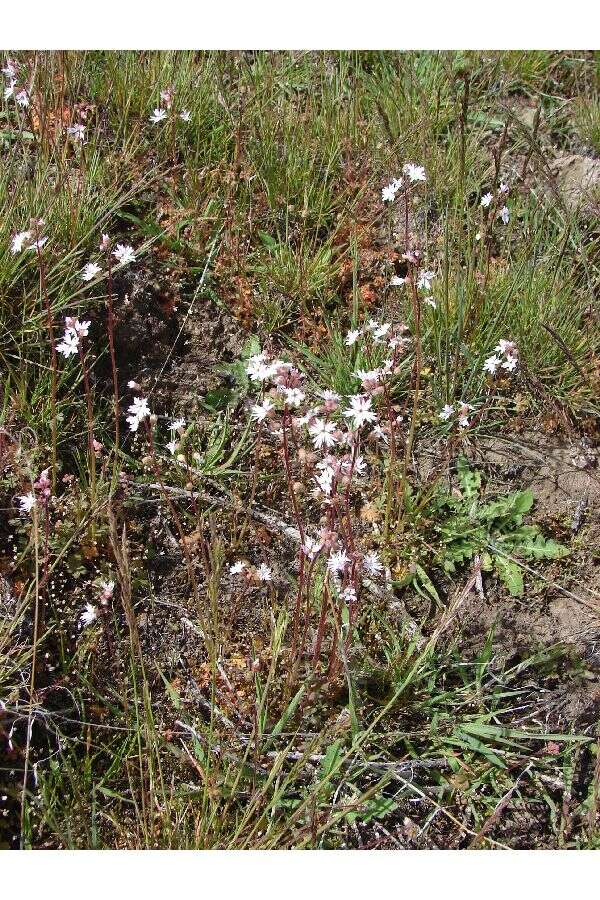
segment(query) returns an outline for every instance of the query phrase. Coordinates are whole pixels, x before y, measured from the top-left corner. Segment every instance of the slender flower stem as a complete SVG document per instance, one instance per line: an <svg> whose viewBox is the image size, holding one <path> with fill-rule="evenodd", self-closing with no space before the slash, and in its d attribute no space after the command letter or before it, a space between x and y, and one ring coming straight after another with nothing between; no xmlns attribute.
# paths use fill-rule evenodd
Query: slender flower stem
<svg viewBox="0 0 600 900"><path fill-rule="evenodd" d="M78 347L82 369L86 402L88 445L90 473L91 498L92 508L95 504L96 496L96 459L94 445L94 424L93 401L89 377L87 362L87 355L83 348L83 342L81 338Z"/></svg>
<svg viewBox="0 0 600 900"><path fill-rule="evenodd" d="M108 296L107 300L108 310L108 334L113 384L114 404L115 432L115 467L118 455L120 438L120 408L118 378L118 371L116 361L114 338L114 318L113 295L113 287L111 253L109 248L107 252L108 288Z"/></svg>
<svg viewBox="0 0 600 900"><path fill-rule="evenodd" d="M51 469L52 491L56 492L57 462L57 397L58 365L53 315L47 289L45 262L40 245L40 238L39 225L36 219L34 226L35 245L38 264L40 292L46 309L47 328L51 351L51 427L52 435L51 458Z"/></svg>

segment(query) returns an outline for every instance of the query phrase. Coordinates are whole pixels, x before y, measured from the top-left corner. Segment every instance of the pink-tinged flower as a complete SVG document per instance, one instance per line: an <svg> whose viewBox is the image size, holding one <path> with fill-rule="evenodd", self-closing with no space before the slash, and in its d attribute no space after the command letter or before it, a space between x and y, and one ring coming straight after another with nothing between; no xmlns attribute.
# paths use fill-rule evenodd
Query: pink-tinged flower
<svg viewBox="0 0 600 900"><path fill-rule="evenodd" d="M19 510L20 514L25 515L30 514L36 503L35 495L32 491L28 493L17 498L19 505Z"/></svg>
<svg viewBox="0 0 600 900"><path fill-rule="evenodd" d="M89 603L87 603L79 619L80 627L86 627L93 623L97 619L98 613L96 607Z"/></svg>
<svg viewBox="0 0 600 900"><path fill-rule="evenodd" d="M406 163L403 168L403 172L408 178L410 182L426 182L426 175L424 167L413 163Z"/></svg>
<svg viewBox="0 0 600 900"><path fill-rule="evenodd" d="M30 103L29 95L27 91L23 89L18 93L16 95L15 99L17 104L23 108L29 107Z"/></svg>
<svg viewBox="0 0 600 900"><path fill-rule="evenodd" d="M166 445L166 447L172 455L175 455L178 447L178 442L174 440L170 440Z"/></svg>
<svg viewBox="0 0 600 900"><path fill-rule="evenodd" d="M507 356L517 354L518 350L516 344L512 341L504 339L501 339L495 349L495 353Z"/></svg>
<svg viewBox="0 0 600 900"><path fill-rule="evenodd" d="M89 320L80 321L77 317L66 316L65 319L65 331L69 331L74 333L79 337L87 337L91 323Z"/></svg>
<svg viewBox="0 0 600 900"><path fill-rule="evenodd" d="M355 377L360 378L362 389L368 393L373 393L379 390L382 374L381 368L369 371L359 369L354 373Z"/></svg>
<svg viewBox="0 0 600 900"><path fill-rule="evenodd" d="M365 554L363 561L363 568L368 575L375 577L385 569L378 555L375 551L370 551Z"/></svg>
<svg viewBox="0 0 600 900"><path fill-rule="evenodd" d="M100 266L95 263L91 262L86 264L83 268L81 275L82 280L86 282L90 281L98 275L102 270Z"/></svg>
<svg viewBox="0 0 600 900"><path fill-rule="evenodd" d="M335 445L338 439L335 436L336 426L331 422L318 418L310 424L308 430L313 442L315 449L320 449L323 447L331 447Z"/></svg>
<svg viewBox="0 0 600 900"><path fill-rule="evenodd" d="M132 432L137 432L140 424L151 414L149 409L147 399L140 397L135 397L132 403L128 409L129 414L127 417L127 421Z"/></svg>
<svg viewBox="0 0 600 900"><path fill-rule="evenodd" d="M366 470L366 464L362 455L357 454L354 459L354 464L352 464L352 456L348 456L341 461L341 471L346 475L352 474L359 477L365 474Z"/></svg>
<svg viewBox="0 0 600 900"><path fill-rule="evenodd" d="M322 541L308 536L306 536L301 549L305 556L310 560L314 560L323 547Z"/></svg>
<svg viewBox="0 0 600 900"><path fill-rule="evenodd" d="M508 224L510 220L510 212L508 206L503 206L501 210L499 215L504 225Z"/></svg>
<svg viewBox="0 0 600 900"><path fill-rule="evenodd" d="M11 244L11 253L14 255L18 254L30 244L32 237L32 233L29 229L18 233L13 236Z"/></svg>
<svg viewBox="0 0 600 900"><path fill-rule="evenodd" d="M241 574L245 569L247 564L243 560L239 560L230 566L229 569L230 574L235 575Z"/></svg>
<svg viewBox="0 0 600 900"><path fill-rule="evenodd" d="M340 599L348 605L354 604L357 600L357 596L355 588L352 586L348 586L342 590L340 594Z"/></svg>
<svg viewBox="0 0 600 900"><path fill-rule="evenodd" d="M499 186L499 190L500 194L508 194L509 190L510 190L509 186L505 183L501 182Z"/></svg>
<svg viewBox="0 0 600 900"><path fill-rule="evenodd" d="M327 561L327 568L332 574L343 573L350 562L350 559L345 550L341 550L332 552Z"/></svg>
<svg viewBox="0 0 600 900"><path fill-rule="evenodd" d="M489 207L493 199L493 194L489 192L481 197L480 203L481 207L485 208Z"/></svg>
<svg viewBox="0 0 600 900"><path fill-rule="evenodd" d="M105 252L109 249L111 241L109 234L103 233L101 237L101 242L100 240L99 248L101 252Z"/></svg>
<svg viewBox="0 0 600 900"><path fill-rule="evenodd" d="M115 587L115 583L112 579L108 581L100 581L100 587L101 591L100 592L99 599L102 604L105 605L112 599L114 592Z"/></svg>
<svg viewBox="0 0 600 900"><path fill-rule="evenodd" d="M2 73L8 78L12 79L16 77L17 71L18 62L10 57L6 59L5 65L2 69Z"/></svg>
<svg viewBox="0 0 600 900"><path fill-rule="evenodd" d="M113 251L113 255L118 262L124 265L134 262L136 258L133 248L129 245L125 245L118 243L115 250Z"/></svg>
<svg viewBox="0 0 600 900"><path fill-rule="evenodd" d="M169 87L160 91L160 98L167 108L167 110L171 108L174 95L174 89Z"/></svg>
<svg viewBox="0 0 600 900"><path fill-rule="evenodd" d="M446 421L450 419L454 412L454 404L446 404L439 413L439 417L442 421Z"/></svg>
<svg viewBox="0 0 600 900"><path fill-rule="evenodd" d="M344 416L353 420L353 425L354 429L358 429L365 423L376 421L376 415L372 408L372 402L371 398L363 395L355 395L349 398L350 407L343 412Z"/></svg>
<svg viewBox="0 0 600 900"><path fill-rule="evenodd" d="M348 330L345 340L345 344L348 346L352 346L357 340L361 334L361 329Z"/></svg>
<svg viewBox="0 0 600 900"><path fill-rule="evenodd" d="M166 119L167 115L167 111L165 109L155 108L150 118L150 123L157 124L162 122Z"/></svg>
<svg viewBox="0 0 600 900"><path fill-rule="evenodd" d="M464 428L469 427L470 423L468 417L470 413L474 408L471 404L463 403L459 406L457 413L459 427Z"/></svg>
<svg viewBox="0 0 600 900"><path fill-rule="evenodd" d="M495 355L491 355L485 362L483 368L484 372L488 372L489 374L494 375L501 364L501 358Z"/></svg>
<svg viewBox="0 0 600 900"><path fill-rule="evenodd" d="M256 404L251 407L251 418L258 422L262 422L270 413L274 408L274 404L266 397L260 404Z"/></svg>
<svg viewBox="0 0 600 900"><path fill-rule="evenodd" d="M260 582L268 582L272 581L272 571L270 567L265 563L261 563L257 570L257 576Z"/></svg>

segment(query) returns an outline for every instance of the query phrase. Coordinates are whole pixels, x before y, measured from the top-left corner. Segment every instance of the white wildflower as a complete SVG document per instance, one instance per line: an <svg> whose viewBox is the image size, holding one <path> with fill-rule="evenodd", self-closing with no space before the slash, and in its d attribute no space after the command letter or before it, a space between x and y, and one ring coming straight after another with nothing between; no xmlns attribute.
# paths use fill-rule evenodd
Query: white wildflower
<svg viewBox="0 0 600 900"><path fill-rule="evenodd" d="M246 567L246 563L242 560L238 560L228 568L231 575L237 575L242 573Z"/></svg>
<svg viewBox="0 0 600 900"><path fill-rule="evenodd" d="M434 272L429 270L424 270L420 272L417 281L417 288L423 290L429 291L431 287L432 280L436 277Z"/></svg>
<svg viewBox="0 0 600 900"><path fill-rule="evenodd" d="M28 493L17 498L19 503L19 512L24 515L29 514L32 510L36 503L36 499L33 491Z"/></svg>
<svg viewBox="0 0 600 900"><path fill-rule="evenodd" d="M272 571L270 567L265 563L261 563L257 570L257 574L258 578L261 582L268 582L272 581Z"/></svg>
<svg viewBox="0 0 600 900"><path fill-rule="evenodd" d="M488 372L492 375L494 375L501 364L501 358L495 355L491 355L485 362L483 368L484 372Z"/></svg>
<svg viewBox="0 0 600 900"><path fill-rule="evenodd" d="M384 567L378 555L375 551L371 551L365 554L363 562L363 566L368 575L375 577L381 572L383 571Z"/></svg>
<svg viewBox="0 0 600 900"><path fill-rule="evenodd" d="M124 265L134 262L136 257L132 246L118 243L112 254L118 262Z"/></svg>
<svg viewBox="0 0 600 900"><path fill-rule="evenodd" d="M83 281L89 282L98 275L102 270L100 266L95 263L91 262L85 265L82 271L81 277Z"/></svg>
<svg viewBox="0 0 600 900"><path fill-rule="evenodd" d="M426 181L426 175L424 167L413 163L408 163L403 166L403 172L408 178L410 182Z"/></svg>
<svg viewBox="0 0 600 900"><path fill-rule="evenodd" d="M66 329L62 341L56 345L56 350L66 358L72 355L77 355L79 346L79 337L75 331Z"/></svg>
<svg viewBox="0 0 600 900"><path fill-rule="evenodd" d="M510 220L510 212L508 206L503 206L499 214L502 221L504 225L508 224Z"/></svg>
<svg viewBox="0 0 600 900"><path fill-rule="evenodd" d="M285 401L288 406L295 407L299 407L301 403L305 400L306 396L299 388L293 388L285 387L281 390L285 397Z"/></svg>
<svg viewBox="0 0 600 900"><path fill-rule="evenodd" d="M493 199L493 194L489 192L481 197L480 203L481 207L485 208L489 207Z"/></svg>
<svg viewBox="0 0 600 900"><path fill-rule="evenodd" d="M343 412L344 416L353 420L353 425L354 429L358 429L364 424L368 422L372 422L376 420L376 413L371 409L372 403L371 398L363 395L355 395L349 398L350 407Z"/></svg>
<svg viewBox="0 0 600 900"><path fill-rule="evenodd" d="M327 562L327 567L330 572L334 574L343 572L349 563L350 560L345 550L331 552Z"/></svg>
<svg viewBox="0 0 600 900"><path fill-rule="evenodd" d="M258 422L262 422L274 408L274 404L266 397L260 404L256 404L251 407L251 418Z"/></svg>
<svg viewBox="0 0 600 900"><path fill-rule="evenodd" d="M191 114L189 110L182 110L179 116L181 120L185 122L189 122L191 119Z"/></svg>
<svg viewBox="0 0 600 900"><path fill-rule="evenodd" d="M11 243L11 253L15 255L21 252L30 242L32 237L32 233L29 229L15 234Z"/></svg>
<svg viewBox="0 0 600 900"><path fill-rule="evenodd" d="M67 132L75 141L84 142L85 136L85 126L80 123L76 123L76 124L67 128Z"/></svg>
<svg viewBox="0 0 600 900"><path fill-rule="evenodd" d="M361 329L357 329L353 330L348 330L345 340L345 344L348 346L352 346L356 342L359 337L361 333Z"/></svg>
<svg viewBox="0 0 600 900"><path fill-rule="evenodd" d="M391 278L390 282L390 286L401 286L405 284L406 280L405 278L395 275Z"/></svg>
<svg viewBox="0 0 600 900"><path fill-rule="evenodd" d="M167 112L165 109L155 108L150 118L150 123L157 124L165 120L167 116Z"/></svg>
<svg viewBox="0 0 600 900"><path fill-rule="evenodd" d="M454 404L446 404L439 413L439 417L442 421L446 421L450 419L454 412Z"/></svg>
<svg viewBox="0 0 600 900"><path fill-rule="evenodd" d="M79 621L82 628L88 626L96 620L98 615L97 610L92 604L88 603L85 607L80 617Z"/></svg>
<svg viewBox="0 0 600 900"><path fill-rule="evenodd" d="M313 442L315 449L320 449L323 447L332 447L337 441L335 436L336 426L331 422L318 418L309 426L308 430Z"/></svg>
<svg viewBox="0 0 600 900"><path fill-rule="evenodd" d="M137 432L139 426L144 419L150 416L150 410L148 406L148 401L142 397L135 397L132 403L128 409L129 415L127 418L131 432Z"/></svg>

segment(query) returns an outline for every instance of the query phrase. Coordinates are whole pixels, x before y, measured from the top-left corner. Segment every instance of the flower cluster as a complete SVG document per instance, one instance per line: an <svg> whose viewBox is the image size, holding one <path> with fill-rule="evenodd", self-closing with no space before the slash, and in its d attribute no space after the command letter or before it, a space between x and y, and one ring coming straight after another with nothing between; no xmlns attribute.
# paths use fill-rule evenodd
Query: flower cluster
<svg viewBox="0 0 600 900"><path fill-rule="evenodd" d="M500 340L493 353L485 362L483 368L485 372L495 376L498 369L501 368L509 372L513 372L517 369L519 362L518 349L515 343L511 341L502 339Z"/></svg>
<svg viewBox="0 0 600 900"><path fill-rule="evenodd" d="M502 198L508 194L509 188L506 183L501 182L496 195L492 192L488 192L483 195L480 200L480 205L484 210L493 205L494 210L498 208L502 201L502 205L498 212L498 216L506 226L510 220L510 212L508 207L504 202Z"/></svg>
<svg viewBox="0 0 600 900"><path fill-rule="evenodd" d="M4 99L7 100L14 98L16 104L22 108L27 108L30 104L29 92L25 88L18 86L18 74L19 64L15 59L8 58L2 71L5 77Z"/></svg>
<svg viewBox="0 0 600 900"><path fill-rule="evenodd" d="M42 501L42 503L47 504L51 496L51 483L49 475L49 468L45 468L39 475L33 486L33 490L23 495L18 496L17 499L19 506L19 511L21 515L27 515L31 513L36 506L38 499Z"/></svg>
<svg viewBox="0 0 600 900"><path fill-rule="evenodd" d="M256 567L250 566L245 560L239 560L230 566L229 571L231 575L241 575L249 581L254 581L260 583L268 583L273 581L273 573L271 568L265 563L261 563Z"/></svg>
<svg viewBox="0 0 600 900"><path fill-rule="evenodd" d="M177 115L179 119L187 124L191 119L191 113L186 109L181 110L178 114L175 113L173 106L174 92L172 88L166 88L160 92L160 105L153 110L150 120L151 124L159 124L164 122L171 116Z"/></svg>
<svg viewBox="0 0 600 900"><path fill-rule="evenodd" d="M403 177L395 178L387 185L382 190L382 202L392 203L395 199L397 194L405 183L404 178L409 183L422 182L426 181L426 175L424 167L413 163L406 163L402 168Z"/></svg>
<svg viewBox="0 0 600 900"><path fill-rule="evenodd" d="M65 319L65 328L62 340L56 347L57 351L67 358L72 355L78 355L80 344L81 339L88 336L91 321L81 321L77 318L67 316Z"/></svg>
<svg viewBox="0 0 600 900"><path fill-rule="evenodd" d="M40 251L46 243L48 238L39 236L39 231L45 224L43 218L32 222L30 229L19 232L13 236L11 244L11 254L16 255L27 250L34 251Z"/></svg>
<svg viewBox="0 0 600 900"><path fill-rule="evenodd" d="M439 413L439 418L443 421L456 420L460 428L465 428L469 427L471 423L469 419L470 414L475 408L474 406L465 402L461 402L456 404L446 404Z"/></svg>
<svg viewBox="0 0 600 900"><path fill-rule="evenodd" d="M250 416L282 447L291 495L295 490L291 473L292 465L297 464L302 469L298 490L310 489L310 495L320 511L319 525L311 526L309 522L298 522L301 539L300 557L309 561L311 569L318 557L322 557L326 574L341 600L351 604L359 596L362 577L377 577L385 570L375 551L363 551L354 540L349 498L354 490L362 494L361 481L367 474L368 466L361 451L361 444L372 439L387 439L390 427L397 425L386 417L384 426L380 421L382 410L377 408L389 395L387 383L396 369L399 355L407 341L404 327L371 320L347 333L346 342L350 347L360 340L364 342L365 359L372 360L372 350L384 358L380 365L369 369L357 368L353 374L360 386L357 392L343 396L331 388L316 391L308 386L305 376L291 364L261 351L247 361L246 370L251 382L261 389L262 396L250 406ZM245 564L239 561L232 569L232 574L242 574ZM292 447L295 460L287 458Z"/></svg>

